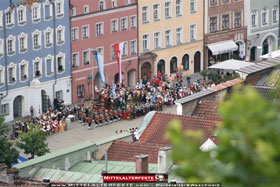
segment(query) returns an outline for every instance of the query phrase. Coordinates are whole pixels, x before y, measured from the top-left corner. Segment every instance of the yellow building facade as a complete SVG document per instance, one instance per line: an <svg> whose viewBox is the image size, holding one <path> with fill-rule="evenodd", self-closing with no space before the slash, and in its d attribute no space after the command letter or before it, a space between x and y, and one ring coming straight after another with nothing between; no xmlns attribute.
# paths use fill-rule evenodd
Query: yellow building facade
<svg viewBox="0 0 280 187"><path fill-rule="evenodd" d="M203 68L203 5L204 1L200 0L138 0L138 26L139 67L139 78L145 80L149 80L156 76L159 71L163 74L171 75L175 75L176 69L183 72L183 75L189 75L195 72L200 72Z"/></svg>

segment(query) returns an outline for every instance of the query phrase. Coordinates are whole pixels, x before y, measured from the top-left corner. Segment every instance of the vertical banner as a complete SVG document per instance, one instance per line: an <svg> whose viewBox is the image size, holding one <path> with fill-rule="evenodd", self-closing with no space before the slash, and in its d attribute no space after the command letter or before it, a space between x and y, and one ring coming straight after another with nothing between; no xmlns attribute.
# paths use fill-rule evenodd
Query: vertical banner
<svg viewBox="0 0 280 187"><path fill-rule="evenodd" d="M93 55L97 63L98 69L102 83L106 82L105 81L104 68L104 59L102 55L96 51L94 49L93 54Z"/></svg>
<svg viewBox="0 0 280 187"><path fill-rule="evenodd" d="M124 43L125 42L121 42L117 44L114 44L114 48L117 62L118 64L119 78L120 86L122 82L122 67L121 69L122 58Z"/></svg>

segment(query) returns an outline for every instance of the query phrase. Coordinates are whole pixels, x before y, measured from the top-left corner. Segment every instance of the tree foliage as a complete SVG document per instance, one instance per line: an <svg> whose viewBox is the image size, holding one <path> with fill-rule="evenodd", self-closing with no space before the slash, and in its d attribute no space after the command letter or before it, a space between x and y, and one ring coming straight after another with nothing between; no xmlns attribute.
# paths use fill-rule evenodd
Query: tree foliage
<svg viewBox="0 0 280 187"><path fill-rule="evenodd" d="M16 145L18 147L21 149L23 149L25 154L31 154L31 158L34 158L35 155L40 156L50 152L48 145L45 141L46 141L46 137L44 133L40 130L38 130L34 128L34 124L29 124L30 128L27 133L21 132L20 135L20 142L17 142Z"/></svg>
<svg viewBox="0 0 280 187"><path fill-rule="evenodd" d="M202 143L200 139L202 136L196 133L190 132L187 133L183 132L178 122L173 122L169 130L168 135L174 147L173 154L173 160L181 166L176 170L177 175L181 177L187 182L221 182L223 186L278 186L280 183L280 151L279 147L280 141L280 118L273 105L267 101L255 91L251 88L247 87L238 92L234 92L229 100L219 105L219 112L223 119L223 122L217 124L218 128L217 135L219 140L218 144L218 148L209 152L202 152L199 148Z"/></svg>
<svg viewBox="0 0 280 187"><path fill-rule="evenodd" d="M0 116L0 163L4 163L9 167L11 167L11 164L15 162L17 162L18 156L19 156L19 152L14 148L13 147L13 143L8 141L8 140L6 137L2 136L8 132L8 128L2 125L2 124L4 120L3 116Z"/></svg>

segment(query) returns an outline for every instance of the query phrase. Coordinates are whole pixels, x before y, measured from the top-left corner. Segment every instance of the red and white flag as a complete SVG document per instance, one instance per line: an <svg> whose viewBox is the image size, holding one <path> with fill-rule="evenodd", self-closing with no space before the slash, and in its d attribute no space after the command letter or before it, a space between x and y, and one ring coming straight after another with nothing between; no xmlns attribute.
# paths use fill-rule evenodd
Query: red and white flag
<svg viewBox="0 0 280 187"><path fill-rule="evenodd" d="M117 44L114 44L114 48L116 56L116 58L118 65L119 77L120 85L122 82L122 67L121 69L122 58L124 43L125 42L121 42Z"/></svg>

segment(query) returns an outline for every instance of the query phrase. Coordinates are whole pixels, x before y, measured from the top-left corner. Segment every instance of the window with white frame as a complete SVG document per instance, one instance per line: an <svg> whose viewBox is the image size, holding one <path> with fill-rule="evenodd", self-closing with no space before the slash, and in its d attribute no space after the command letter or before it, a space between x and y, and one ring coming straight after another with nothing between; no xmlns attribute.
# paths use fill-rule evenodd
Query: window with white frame
<svg viewBox="0 0 280 187"><path fill-rule="evenodd" d="M56 16L59 17L63 16L64 14L64 0L57 0L55 5L56 7Z"/></svg>
<svg viewBox="0 0 280 187"><path fill-rule="evenodd" d="M84 51L83 54L83 64L86 65L90 64L90 60L89 57L90 59L89 55L89 51Z"/></svg>
<svg viewBox="0 0 280 187"><path fill-rule="evenodd" d="M127 56L128 54L128 44L129 43L125 42L124 41L123 50L122 56Z"/></svg>
<svg viewBox="0 0 280 187"><path fill-rule="evenodd" d="M32 33L33 45L33 49L37 50L41 48L42 44L41 46L41 31L37 30Z"/></svg>
<svg viewBox="0 0 280 187"><path fill-rule="evenodd" d="M24 81L28 79L28 62L24 61L23 60L20 64L20 81Z"/></svg>
<svg viewBox="0 0 280 187"><path fill-rule="evenodd" d="M176 0L176 16L181 16L182 14L182 0Z"/></svg>
<svg viewBox="0 0 280 187"><path fill-rule="evenodd" d="M160 32L155 32L154 35L154 49L158 49L161 48L161 37Z"/></svg>
<svg viewBox="0 0 280 187"><path fill-rule="evenodd" d="M125 4L128 5L132 2L129 0L125 0Z"/></svg>
<svg viewBox="0 0 280 187"><path fill-rule="evenodd" d="M82 38L84 39L89 38L89 26L87 25L83 26L82 27Z"/></svg>
<svg viewBox="0 0 280 187"><path fill-rule="evenodd" d="M264 26L268 25L269 18L268 14L269 16L268 11L268 9L263 9L262 12L261 16L262 14L262 26Z"/></svg>
<svg viewBox="0 0 280 187"><path fill-rule="evenodd" d="M191 26L190 24L190 41L195 41L197 38L197 28L196 24L192 24Z"/></svg>
<svg viewBox="0 0 280 187"><path fill-rule="evenodd" d="M236 28L241 27L241 12L240 11L238 12L234 12L234 27Z"/></svg>
<svg viewBox="0 0 280 187"><path fill-rule="evenodd" d="M76 16L76 8L74 6L71 10L71 16Z"/></svg>
<svg viewBox="0 0 280 187"><path fill-rule="evenodd" d="M7 27L11 27L15 24L15 20L14 15L15 17L14 9L7 11L5 11L6 19L6 25Z"/></svg>
<svg viewBox="0 0 280 187"><path fill-rule="evenodd" d="M24 24L26 21L26 6L20 5L17 9L18 23L19 24Z"/></svg>
<svg viewBox="0 0 280 187"><path fill-rule="evenodd" d="M64 54L60 52L57 56L57 61L56 59L57 65L57 72L60 73L64 72L65 70L65 54Z"/></svg>
<svg viewBox="0 0 280 187"><path fill-rule="evenodd" d="M148 23L149 21L149 7L148 6L144 6L143 8L142 6L142 21L143 25L144 23Z"/></svg>
<svg viewBox="0 0 280 187"><path fill-rule="evenodd" d="M278 6L274 6L276 7L273 7L272 13L272 17L273 23L277 23L279 20L279 10Z"/></svg>
<svg viewBox="0 0 280 187"><path fill-rule="evenodd" d="M136 54L137 50L137 43L136 42L138 41L134 40L131 40L130 43L130 51L131 55Z"/></svg>
<svg viewBox="0 0 280 187"><path fill-rule="evenodd" d="M33 22L37 22L40 21L41 17L41 8L39 3L33 3L32 8L32 18Z"/></svg>
<svg viewBox="0 0 280 187"><path fill-rule="evenodd" d="M0 86L3 86L5 82L4 75L4 69L1 65L0 70Z"/></svg>
<svg viewBox="0 0 280 187"><path fill-rule="evenodd" d="M45 56L45 73L48 78L50 76L53 75L54 69L53 71L54 62L54 58L53 56L49 54L46 58Z"/></svg>
<svg viewBox="0 0 280 187"><path fill-rule="evenodd" d="M82 8L84 8L84 13L86 13L84 14L89 13L89 7L90 6L86 5Z"/></svg>
<svg viewBox="0 0 280 187"><path fill-rule="evenodd" d="M52 6L49 1L46 1L44 5L44 16L45 20L47 20L51 18L52 16Z"/></svg>
<svg viewBox="0 0 280 187"><path fill-rule="evenodd" d="M96 48L97 52L103 56L104 58L104 47L100 47Z"/></svg>
<svg viewBox="0 0 280 187"><path fill-rule="evenodd" d="M4 54L4 40L0 38L0 59Z"/></svg>
<svg viewBox="0 0 280 187"><path fill-rule="evenodd" d="M154 4L153 7L153 17L154 21L156 21L160 20L160 4Z"/></svg>
<svg viewBox="0 0 280 187"><path fill-rule="evenodd" d="M128 20L125 16L125 18L121 18L121 30L127 30L128 24Z"/></svg>
<svg viewBox="0 0 280 187"><path fill-rule="evenodd" d="M24 33L22 33L18 36L18 40L19 52L22 53L27 51L27 39L28 35Z"/></svg>
<svg viewBox="0 0 280 187"><path fill-rule="evenodd" d="M77 97L84 97L84 85L78 85L77 88Z"/></svg>
<svg viewBox="0 0 280 187"><path fill-rule="evenodd" d="M115 45L111 45L110 49L111 59L115 59L116 57L114 46Z"/></svg>
<svg viewBox="0 0 280 187"><path fill-rule="evenodd" d="M258 18L257 11L252 11L251 16L251 24L252 28L254 28L258 26Z"/></svg>
<svg viewBox="0 0 280 187"><path fill-rule="evenodd" d="M56 92L56 98L59 99L63 100L63 91L61 90L57 91Z"/></svg>
<svg viewBox="0 0 280 187"><path fill-rule="evenodd" d="M10 64L8 68L8 78L9 84L15 83L16 79L16 67L13 63L12 65Z"/></svg>
<svg viewBox="0 0 280 187"><path fill-rule="evenodd" d="M71 31L71 35L72 41L78 40L79 39L78 35L79 37L78 32L78 28L76 27L77 28L72 28Z"/></svg>
<svg viewBox="0 0 280 187"><path fill-rule="evenodd" d="M136 28L137 24L136 23L136 16L130 16L130 28Z"/></svg>
<svg viewBox="0 0 280 187"><path fill-rule="evenodd" d="M142 36L142 40L143 44L142 43L143 47L143 51L149 50L150 48L150 41L149 34L145 34Z"/></svg>
<svg viewBox="0 0 280 187"><path fill-rule="evenodd" d="M116 19L112 20L111 21L111 31L113 32L117 32L118 30L118 20Z"/></svg>
<svg viewBox="0 0 280 187"><path fill-rule="evenodd" d="M63 44L65 40L65 27L64 27L60 25L59 25L57 29L56 30L57 34L56 32L57 44Z"/></svg>
<svg viewBox="0 0 280 187"><path fill-rule="evenodd" d="M213 16L215 17L210 17L210 32L216 32L217 30L217 16Z"/></svg>
<svg viewBox="0 0 280 187"><path fill-rule="evenodd" d="M225 30L229 29L229 14L224 14L226 15L222 15L222 30Z"/></svg>
<svg viewBox="0 0 280 187"><path fill-rule="evenodd" d="M104 33L104 27L103 29L104 25L103 23L97 23L96 26L96 35L99 36L103 35Z"/></svg>
<svg viewBox="0 0 280 187"><path fill-rule="evenodd" d="M183 41L183 35L182 28L177 28L176 31L176 44L181 44Z"/></svg>
<svg viewBox="0 0 280 187"><path fill-rule="evenodd" d="M3 22L1 18L0 21L0 30L3 26ZM0 12L0 18L4 17L3 16L3 12L1 10Z"/></svg>
<svg viewBox="0 0 280 187"><path fill-rule="evenodd" d="M73 53L72 56L72 66L73 68L78 67L79 67L79 53L77 52L75 53Z"/></svg>
<svg viewBox="0 0 280 187"><path fill-rule="evenodd" d="M104 0L100 0L99 3L99 10L101 11L106 10L106 2Z"/></svg>
<svg viewBox="0 0 280 187"><path fill-rule="evenodd" d="M165 47L170 47L172 44L172 39L171 36L172 38L171 31L172 30L166 30L165 33Z"/></svg>
<svg viewBox="0 0 280 187"><path fill-rule="evenodd" d="M222 0L222 2L223 4L228 3L229 3L229 0Z"/></svg>
<svg viewBox="0 0 280 187"><path fill-rule="evenodd" d="M116 8L117 6L117 0L112 0L112 8Z"/></svg>
<svg viewBox="0 0 280 187"><path fill-rule="evenodd" d="M53 28L52 30L49 26L44 32L45 38L45 47L47 48L52 46L53 42Z"/></svg>
<svg viewBox="0 0 280 187"><path fill-rule="evenodd" d="M16 49L15 40L16 40L14 36L10 35L9 36L7 39L7 54L10 55L14 55L16 51Z"/></svg>
<svg viewBox="0 0 280 187"><path fill-rule="evenodd" d="M40 57L35 57L37 58L33 60L33 74L34 78L38 78L42 76L42 59L38 58Z"/></svg>
<svg viewBox="0 0 280 187"><path fill-rule="evenodd" d="M9 115L9 104L8 103L6 104L1 105L1 115Z"/></svg>
<svg viewBox="0 0 280 187"><path fill-rule="evenodd" d="M197 10L197 1L195 0L190 0L190 11L191 13L195 13Z"/></svg>
<svg viewBox="0 0 280 187"><path fill-rule="evenodd" d="M165 2L165 19L171 18L171 2Z"/></svg>
<svg viewBox="0 0 280 187"><path fill-rule="evenodd" d="M217 5L217 0L210 0L210 5Z"/></svg>

